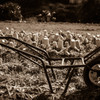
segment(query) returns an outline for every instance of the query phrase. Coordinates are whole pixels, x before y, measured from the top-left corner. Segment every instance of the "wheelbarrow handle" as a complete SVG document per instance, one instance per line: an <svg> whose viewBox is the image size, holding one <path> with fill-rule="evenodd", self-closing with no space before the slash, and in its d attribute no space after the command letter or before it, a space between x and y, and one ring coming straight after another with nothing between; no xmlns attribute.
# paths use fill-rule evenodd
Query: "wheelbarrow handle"
<svg viewBox="0 0 100 100"><path fill-rule="evenodd" d="M48 53L44 50L40 48L27 43L16 38L8 36L9 37L1 37L0 35L0 39L11 39L19 42L23 44L31 47L35 49L44 53L47 58L49 58L49 57Z"/></svg>

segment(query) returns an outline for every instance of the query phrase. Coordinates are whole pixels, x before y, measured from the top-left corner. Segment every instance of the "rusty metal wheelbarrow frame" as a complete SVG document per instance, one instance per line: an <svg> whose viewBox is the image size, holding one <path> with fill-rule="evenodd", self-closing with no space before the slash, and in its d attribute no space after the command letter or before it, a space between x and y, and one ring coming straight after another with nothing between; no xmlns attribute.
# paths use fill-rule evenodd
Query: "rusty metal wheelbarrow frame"
<svg viewBox="0 0 100 100"><path fill-rule="evenodd" d="M63 92L64 95L66 93L72 77L74 72L75 68L80 67L87 67L88 63L86 63L90 58L98 52L100 51L100 47L99 47L88 54L86 56L82 57L66 57L66 56L62 58L50 58L47 52L44 50L38 47L36 47L25 42L20 40L13 37L0 37L0 40L5 39L9 41L9 39L12 40L16 41L23 44L37 53L39 55L34 55L29 53L22 50L20 50L16 48L14 48L3 43L0 43L1 46L5 47L17 52L19 54L25 58L36 64L41 67L43 67L45 74L46 77L48 82L49 87L51 92L53 93L53 90L50 80L47 70L47 69L51 69L52 74L54 79L56 79L55 74L53 69L61 69L68 68L68 72L66 74L66 78L64 79L68 79L67 83ZM63 58L65 60L69 60L71 63L71 65L67 65L55 66L51 65L51 62L54 61L62 60L63 62ZM73 65L73 64L75 60L81 60L82 64L80 65ZM30 58L34 58L40 61L42 63L40 64L38 63L32 59ZM45 65L44 61L43 60L44 58L47 62L48 60L49 65ZM94 71L98 71L99 70L95 70L90 68L90 70Z"/></svg>

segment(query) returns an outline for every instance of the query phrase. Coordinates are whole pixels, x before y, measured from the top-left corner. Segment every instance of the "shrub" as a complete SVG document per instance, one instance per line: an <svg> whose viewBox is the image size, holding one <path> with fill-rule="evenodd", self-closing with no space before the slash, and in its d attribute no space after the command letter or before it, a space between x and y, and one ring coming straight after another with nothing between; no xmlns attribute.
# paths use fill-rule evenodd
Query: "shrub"
<svg viewBox="0 0 100 100"><path fill-rule="evenodd" d="M0 5L0 20L21 20L22 19L21 8L18 4L11 2L7 2L9 3L6 3L2 5Z"/></svg>
<svg viewBox="0 0 100 100"><path fill-rule="evenodd" d="M66 16L66 20L69 22L77 22L77 12L74 8L74 10L69 10L71 9L67 10Z"/></svg>
<svg viewBox="0 0 100 100"><path fill-rule="evenodd" d="M60 8L56 9L56 21L58 21L65 22L66 20L66 10L63 8Z"/></svg>
<svg viewBox="0 0 100 100"><path fill-rule="evenodd" d="M56 7L55 4L51 3L49 3L48 8L49 6L49 10L52 12L55 11Z"/></svg>
<svg viewBox="0 0 100 100"><path fill-rule="evenodd" d="M58 3L56 6L56 11L55 9L56 15L56 21L64 22L68 21L66 22L76 22L77 21L76 8L78 7L71 6L73 7L70 6Z"/></svg>
<svg viewBox="0 0 100 100"><path fill-rule="evenodd" d="M56 21L58 21L65 22L66 20L66 12L65 5L60 3L58 3L57 2L55 11L56 13Z"/></svg>

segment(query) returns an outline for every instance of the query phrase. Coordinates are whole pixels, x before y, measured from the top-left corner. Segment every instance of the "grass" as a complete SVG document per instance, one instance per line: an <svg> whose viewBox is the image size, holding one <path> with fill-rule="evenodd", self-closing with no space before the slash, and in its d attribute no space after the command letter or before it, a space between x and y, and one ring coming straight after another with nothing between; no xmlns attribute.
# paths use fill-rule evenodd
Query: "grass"
<svg viewBox="0 0 100 100"><path fill-rule="evenodd" d="M66 31L67 30L71 30L73 32L77 33L81 33L86 34L84 33L89 32L95 34L99 34L100 32L100 24L90 24L86 23L88 24L74 23L66 23L68 22L64 23L61 22L57 23L52 22L46 23L47 22L43 23L40 23L32 21L34 22L30 21L32 22L29 21L17 22L5 21L7 22L0 22L0 29L4 31L5 29L5 27L14 28L18 31L23 30L30 32L39 31L46 29L46 30L51 31L58 32L60 30Z"/></svg>

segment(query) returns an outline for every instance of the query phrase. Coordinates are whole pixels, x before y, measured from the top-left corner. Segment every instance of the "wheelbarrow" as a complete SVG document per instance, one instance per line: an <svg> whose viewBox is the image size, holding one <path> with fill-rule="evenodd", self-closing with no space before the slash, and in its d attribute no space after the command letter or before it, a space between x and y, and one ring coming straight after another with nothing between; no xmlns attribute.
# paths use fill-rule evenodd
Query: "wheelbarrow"
<svg viewBox="0 0 100 100"><path fill-rule="evenodd" d="M0 37L0 41L3 40L10 41L8 40L13 41L15 41L24 45L31 50L35 52L35 53L32 54L32 53L24 51L25 50L21 50L15 47L10 46L4 43L0 42L0 45L4 47L12 50L19 54L30 61L39 66L43 68L44 70L45 75L48 83L49 88L52 93L54 92L53 89L52 84L50 80L50 78L48 74L48 69L51 69L52 75L55 80L56 80L56 76L54 70L55 69L68 69L68 70L66 74L65 80L67 80L67 82L65 86L65 88L62 94L65 94L67 92L69 84L70 84L71 80L72 77L74 73L76 68L83 67L84 67L83 77L85 82L87 86L92 87L100 87L100 47L99 47L92 51L90 53L83 57L67 57L65 56L57 58L51 58L48 53L44 50L40 48L29 44L21 40L17 39L13 37ZM61 61L61 65L52 65L52 61ZM79 64L75 65L74 62L76 61L81 61L81 64ZM65 61L70 61L70 65L64 64ZM45 61L49 62L48 63L46 66ZM42 63L38 63L38 61L40 62Z"/></svg>

